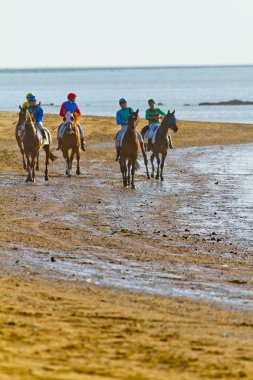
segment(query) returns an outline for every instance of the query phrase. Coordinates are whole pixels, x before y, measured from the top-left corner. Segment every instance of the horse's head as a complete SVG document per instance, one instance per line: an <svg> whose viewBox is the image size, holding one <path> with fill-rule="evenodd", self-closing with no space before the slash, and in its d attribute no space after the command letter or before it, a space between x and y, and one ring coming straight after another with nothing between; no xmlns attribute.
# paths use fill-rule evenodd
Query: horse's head
<svg viewBox="0 0 253 380"><path fill-rule="evenodd" d="M24 125L25 122L27 118L27 109L26 107L22 108L23 107L19 106L20 111L19 114L19 120L18 122L20 126Z"/></svg>
<svg viewBox="0 0 253 380"><path fill-rule="evenodd" d="M136 112L132 112L129 117L128 123L128 127L129 127L133 130L135 130L137 126L138 122L138 117L139 109L137 109Z"/></svg>
<svg viewBox="0 0 253 380"><path fill-rule="evenodd" d="M168 128L172 129L175 133L178 131L178 128L176 124L175 110L172 112L171 113L169 109L168 112L164 119L166 120L166 125L167 123Z"/></svg>
<svg viewBox="0 0 253 380"><path fill-rule="evenodd" d="M66 133L71 134L75 132L75 128L76 120L75 115L70 112L67 112L63 120L66 127L65 130Z"/></svg>

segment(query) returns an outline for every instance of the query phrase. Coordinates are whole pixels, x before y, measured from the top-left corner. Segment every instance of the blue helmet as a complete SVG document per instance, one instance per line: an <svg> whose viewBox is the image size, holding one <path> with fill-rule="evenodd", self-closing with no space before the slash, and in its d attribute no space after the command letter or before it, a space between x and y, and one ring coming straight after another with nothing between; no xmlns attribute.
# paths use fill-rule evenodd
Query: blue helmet
<svg viewBox="0 0 253 380"><path fill-rule="evenodd" d="M30 96L28 99L29 103L31 101L36 101L36 97L34 96Z"/></svg>
<svg viewBox="0 0 253 380"><path fill-rule="evenodd" d="M119 100L119 104L123 103L127 103L126 99L122 98L120 99Z"/></svg>

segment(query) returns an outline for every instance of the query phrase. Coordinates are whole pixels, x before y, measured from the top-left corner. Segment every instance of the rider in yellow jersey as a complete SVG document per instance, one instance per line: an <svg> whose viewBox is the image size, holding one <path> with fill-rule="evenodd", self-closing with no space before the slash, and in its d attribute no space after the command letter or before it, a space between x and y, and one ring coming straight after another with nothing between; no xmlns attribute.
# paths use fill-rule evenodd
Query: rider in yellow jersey
<svg viewBox="0 0 253 380"><path fill-rule="evenodd" d="M24 102L22 106L22 108L28 108L30 104L28 100L29 98L33 96L33 94L32 93L28 93L26 96L27 101Z"/></svg>

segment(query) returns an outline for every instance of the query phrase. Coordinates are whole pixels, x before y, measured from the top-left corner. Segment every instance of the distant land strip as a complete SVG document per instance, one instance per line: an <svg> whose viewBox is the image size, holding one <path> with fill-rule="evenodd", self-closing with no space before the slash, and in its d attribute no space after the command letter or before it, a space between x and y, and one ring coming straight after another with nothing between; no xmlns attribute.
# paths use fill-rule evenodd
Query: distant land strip
<svg viewBox="0 0 253 380"><path fill-rule="evenodd" d="M211 106L228 105L253 105L253 101L243 101L235 99L234 100L219 102L205 102L199 103L199 106Z"/></svg>

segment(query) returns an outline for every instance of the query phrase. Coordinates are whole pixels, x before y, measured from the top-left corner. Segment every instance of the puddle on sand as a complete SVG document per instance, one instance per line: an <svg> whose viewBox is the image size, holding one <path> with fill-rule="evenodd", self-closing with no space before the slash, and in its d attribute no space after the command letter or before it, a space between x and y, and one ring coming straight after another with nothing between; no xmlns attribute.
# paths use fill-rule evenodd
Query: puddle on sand
<svg viewBox="0 0 253 380"><path fill-rule="evenodd" d="M98 285L118 287L127 290L165 296L186 297L201 300L217 302L236 307L242 309L253 310L253 291L250 287L234 284L230 286L228 277L220 270L206 268L206 267L193 264L141 262L125 259L119 256L112 254L108 254L101 249L99 253L90 252L88 251L70 254L62 251L49 251L27 248L22 246L8 244L8 257L11 262L18 260L17 266L30 271L36 271L44 276L72 280L89 282ZM55 261L51 262L52 255Z"/></svg>
<svg viewBox="0 0 253 380"><path fill-rule="evenodd" d="M180 204L177 209L176 214L178 229L182 231L189 227L191 233L200 235L205 238L213 232L227 238L234 244L241 246L251 251L253 246L253 144L244 144L240 145L203 147L195 147L180 149L170 152L169 158L172 162L169 167L165 169L166 179L162 185L162 189L170 194L175 193L180 197ZM181 170L177 171L172 171L175 164ZM161 187L157 187L157 193L161 193Z"/></svg>
<svg viewBox="0 0 253 380"><path fill-rule="evenodd" d="M183 229L186 226L185 221L191 226L191 232L202 233L211 232L211 228L217 233L229 237L231 242L242 244L252 250L253 243L253 156L252 152L253 148L253 144L244 144L242 145L224 146L201 148L196 148L188 154L187 165L189 171L188 176L193 175L198 177L199 181L196 186L200 186L200 194L191 194L187 200L183 202L178 211L178 219ZM190 148L182 152L185 158L190 151Z"/></svg>
<svg viewBox="0 0 253 380"><path fill-rule="evenodd" d="M23 177L19 175L5 174L0 174L0 187L13 187L24 186L25 184L23 180Z"/></svg>

